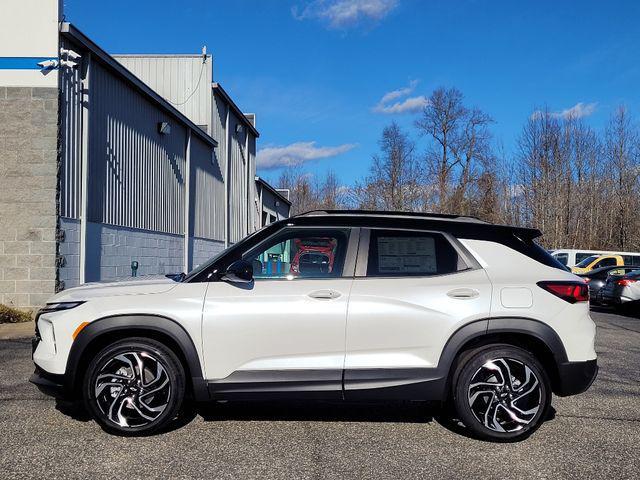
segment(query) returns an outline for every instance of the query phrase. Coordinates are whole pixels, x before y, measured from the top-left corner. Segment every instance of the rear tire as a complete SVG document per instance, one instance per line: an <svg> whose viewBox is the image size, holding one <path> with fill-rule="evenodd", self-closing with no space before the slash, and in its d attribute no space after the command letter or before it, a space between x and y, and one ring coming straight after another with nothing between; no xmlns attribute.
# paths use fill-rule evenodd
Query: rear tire
<svg viewBox="0 0 640 480"><path fill-rule="evenodd" d="M490 345L476 350L465 356L459 364L454 375L453 393L454 405L460 420L474 436L481 439L499 442L510 442L522 440L535 431L546 417L551 401L551 389L548 377L541 363L530 353L520 348L509 345Z"/></svg>
<svg viewBox="0 0 640 480"><path fill-rule="evenodd" d="M158 341L145 338L132 338L115 342L101 350L90 362L83 382L83 397L86 408L103 428L110 433L127 436L139 436L151 434L159 431L179 414L183 401L185 392L185 370L174 352Z"/></svg>

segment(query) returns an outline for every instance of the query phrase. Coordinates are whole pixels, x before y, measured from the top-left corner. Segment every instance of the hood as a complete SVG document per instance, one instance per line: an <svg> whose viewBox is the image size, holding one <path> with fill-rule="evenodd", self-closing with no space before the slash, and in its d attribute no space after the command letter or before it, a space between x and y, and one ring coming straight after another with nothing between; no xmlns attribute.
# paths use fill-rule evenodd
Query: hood
<svg viewBox="0 0 640 480"><path fill-rule="evenodd" d="M56 302L79 301L85 301L93 298L126 295L134 295L155 294L167 292L176 286L178 283L165 277L148 278L106 283L89 283L62 291L49 299L48 303Z"/></svg>

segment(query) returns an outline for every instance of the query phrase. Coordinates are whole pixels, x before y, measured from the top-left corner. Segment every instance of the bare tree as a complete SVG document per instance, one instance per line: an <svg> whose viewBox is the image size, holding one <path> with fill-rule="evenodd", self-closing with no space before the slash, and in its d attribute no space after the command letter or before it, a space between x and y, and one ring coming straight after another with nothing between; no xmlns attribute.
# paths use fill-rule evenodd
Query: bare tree
<svg viewBox="0 0 640 480"><path fill-rule="evenodd" d="M615 189L611 204L613 209L612 216L615 220L615 228L612 232L613 239L620 249L639 246L638 235L638 183L640 167L638 145L638 134L631 126L630 119L625 107L619 107L612 116L605 132L605 154Z"/></svg>
<svg viewBox="0 0 640 480"><path fill-rule="evenodd" d="M491 117L476 108L468 108L463 104L464 98L461 92L454 88L449 89L439 88L433 92L416 125L420 132L431 140L426 156L426 174L435 180L435 185L425 190L432 193L432 198L426 200L427 208L435 207L441 212L469 213L473 202L469 194L474 187L473 183L482 175L485 168L492 161L491 138L488 127L492 122Z"/></svg>
<svg viewBox="0 0 640 480"><path fill-rule="evenodd" d="M415 158L415 145L394 121L383 130L382 137L379 142L381 153L374 156L369 176L365 180L364 185L360 185L356 188L357 202L361 208L388 210L413 210L417 208L421 192L419 179L420 177Z"/></svg>
<svg viewBox="0 0 640 480"><path fill-rule="evenodd" d="M304 172L298 167L290 167L281 174L277 183L279 188L289 189L290 193L290 199L292 203L292 209L291 214L293 215L320 208L320 203L317 196L317 189L312 183L310 175Z"/></svg>

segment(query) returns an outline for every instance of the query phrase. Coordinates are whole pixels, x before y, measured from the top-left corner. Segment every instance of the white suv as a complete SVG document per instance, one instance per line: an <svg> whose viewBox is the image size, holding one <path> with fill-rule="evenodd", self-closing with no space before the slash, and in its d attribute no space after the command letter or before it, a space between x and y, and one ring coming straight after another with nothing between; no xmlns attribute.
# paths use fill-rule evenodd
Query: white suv
<svg viewBox="0 0 640 480"><path fill-rule="evenodd" d="M395 399L435 401L455 408L456 416L474 436L501 441L522 439L542 423L550 405L552 392L567 396L585 391L596 377L595 326L589 315L587 284L569 272L534 242L537 230L489 224L473 218L447 215L352 211L320 211L300 215L263 228L177 281L168 279L86 285L56 294L39 314L33 346L36 371L30 380L46 391L66 397L81 398L96 420L107 430L121 434L147 434L161 429L177 415L185 397L197 402L217 400L295 398L350 400Z"/></svg>

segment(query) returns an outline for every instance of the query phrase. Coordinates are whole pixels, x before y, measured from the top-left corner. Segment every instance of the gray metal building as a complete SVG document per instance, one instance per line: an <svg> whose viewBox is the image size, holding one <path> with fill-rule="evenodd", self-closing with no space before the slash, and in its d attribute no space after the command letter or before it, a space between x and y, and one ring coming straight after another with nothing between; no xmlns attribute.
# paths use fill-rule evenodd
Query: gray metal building
<svg viewBox="0 0 640 480"><path fill-rule="evenodd" d="M260 224L261 227L290 216L291 202L288 197L288 191L275 189L275 188L258 176L255 179L258 200Z"/></svg>
<svg viewBox="0 0 640 480"><path fill-rule="evenodd" d="M38 158L57 150L50 163L38 165L55 178L37 182L42 185L38 199L0 197L0 222L8 233L0 237L0 281L0 302L20 307L36 307L55 291L87 282L116 280L132 276L155 275L187 271L262 226L263 200L276 191L256 179L256 141L259 135L253 114L244 115L221 85L214 83L211 55L143 55L111 56L71 24L61 22L56 40L44 36L42 42L48 49L57 42L60 55L49 59L56 67L40 67L28 77L28 87L4 87L0 80L0 102L16 111L29 107L28 119L40 119L48 125L58 119L55 138L34 138L22 143L13 125L0 129L0 143L16 148L16 157L38 151ZM6 189L12 182L29 187L40 172L32 169L19 169L17 162L10 179L2 179L1 186ZM19 104L7 96L28 94ZM4 155L1 166L12 166L14 161ZM22 78L18 68L6 82ZM46 116L39 114L40 104L50 109ZM275 216L288 216L288 208L283 207ZM37 201L38 211L28 212L28 208ZM45 81L47 89L37 87Z"/></svg>

